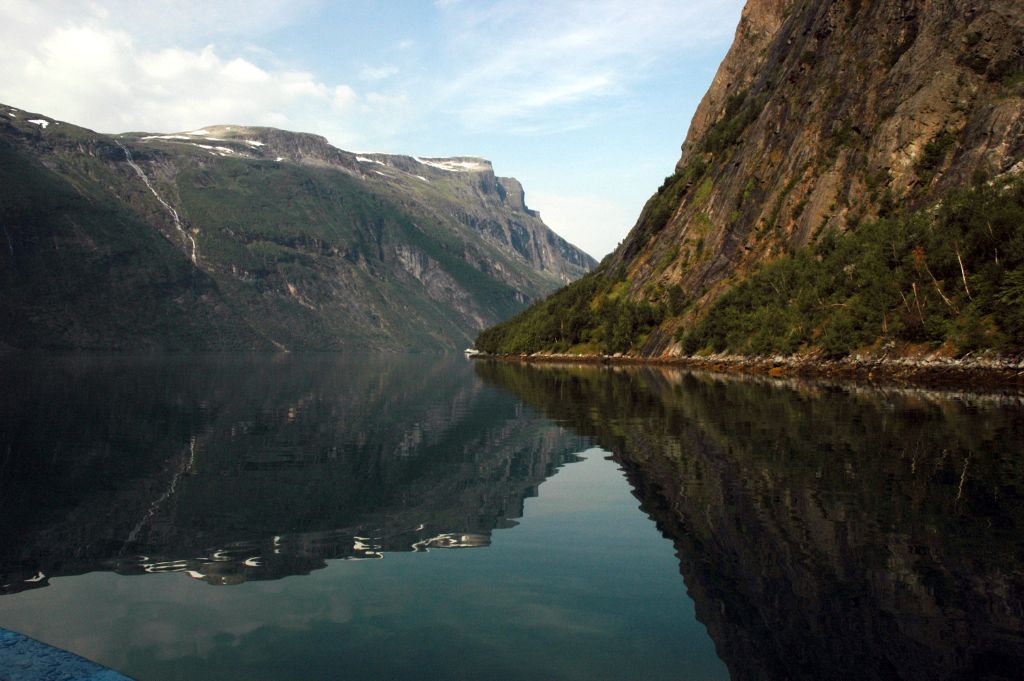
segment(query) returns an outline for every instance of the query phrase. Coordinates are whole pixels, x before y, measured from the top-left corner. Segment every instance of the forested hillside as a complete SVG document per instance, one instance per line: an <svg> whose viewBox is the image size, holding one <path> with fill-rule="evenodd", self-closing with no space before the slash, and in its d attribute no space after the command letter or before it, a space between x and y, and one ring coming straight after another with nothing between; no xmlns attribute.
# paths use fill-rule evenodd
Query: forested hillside
<svg viewBox="0 0 1024 681"><path fill-rule="evenodd" d="M819 354L940 352L953 355L988 349L1010 354L1024 350L1021 316L1024 228L1021 175L1024 165L1024 6L1013 0L972 3L957 0L890 2L862 0L749 0L731 48L694 117L675 170L649 200L622 245L590 275L477 337L480 350L502 353L561 351L667 357L725 351L742 354Z"/></svg>

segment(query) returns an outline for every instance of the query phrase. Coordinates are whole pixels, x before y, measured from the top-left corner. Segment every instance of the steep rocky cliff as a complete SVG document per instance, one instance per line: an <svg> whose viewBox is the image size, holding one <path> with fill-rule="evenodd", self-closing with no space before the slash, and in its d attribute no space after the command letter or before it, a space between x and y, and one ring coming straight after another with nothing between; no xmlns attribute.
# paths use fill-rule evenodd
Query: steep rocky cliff
<svg viewBox="0 0 1024 681"><path fill-rule="evenodd" d="M104 135L12 107L0 106L0 220L5 248L0 249L2 343L21 348L310 349L451 349L465 347L477 331L593 268L594 260L553 233L525 204L522 186L514 179L496 177L489 162L479 158L427 159L375 154L358 155L335 148L320 136L266 128L218 125L183 133Z"/></svg>
<svg viewBox="0 0 1024 681"><path fill-rule="evenodd" d="M595 277L556 305L564 309L583 297L594 310L618 303L617 313L580 320L579 328L520 335L520 350L580 348L657 355L701 350L794 351L820 346L838 317L804 304L802 317L816 319L808 328L796 329L796 322L776 331L791 335L790 343L747 347L737 338L760 326L746 318L730 340L714 324L727 328L760 302L748 290L731 298L732 309L719 311L723 294L746 281L775 285L776 297L787 303L790 285L753 278L769 264L809 252L814 261L848 269L850 278L877 264L893 285L851 304L860 283L831 299L843 282L818 282L835 274L825 270L798 284L825 308L872 307L849 323L862 346L888 335L900 341L950 342L954 350L974 349L965 328L981 329L975 346L1018 349L1024 327L1002 325L998 297L1016 299L1021 276L1021 197L1013 181L1024 169L1024 7L1016 0L969 2L962 0L748 0L731 48L693 119L674 172L647 203L632 231ZM890 262L848 254L827 259L838 241L881 222L909 235L909 243L892 247ZM623 330L606 318L633 315ZM794 266L778 265L774 273L791 277ZM993 204L1009 205L1017 212L1003 216ZM994 212L975 218L981 207Z"/></svg>

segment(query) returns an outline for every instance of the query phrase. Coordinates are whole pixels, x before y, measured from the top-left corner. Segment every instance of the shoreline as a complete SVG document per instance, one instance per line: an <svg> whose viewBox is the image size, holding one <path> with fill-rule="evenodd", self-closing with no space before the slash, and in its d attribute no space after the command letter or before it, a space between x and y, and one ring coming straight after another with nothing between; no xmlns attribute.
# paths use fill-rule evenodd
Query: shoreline
<svg viewBox="0 0 1024 681"><path fill-rule="evenodd" d="M1024 390L1024 359L992 358L983 357L958 359L942 358L933 359L849 357L838 360L824 360L812 357L753 357L729 355L670 357L648 357L543 353L495 355L479 353L469 357L476 360L528 363L626 365L671 367L776 378L814 378L837 379L864 383L989 390L1011 389Z"/></svg>

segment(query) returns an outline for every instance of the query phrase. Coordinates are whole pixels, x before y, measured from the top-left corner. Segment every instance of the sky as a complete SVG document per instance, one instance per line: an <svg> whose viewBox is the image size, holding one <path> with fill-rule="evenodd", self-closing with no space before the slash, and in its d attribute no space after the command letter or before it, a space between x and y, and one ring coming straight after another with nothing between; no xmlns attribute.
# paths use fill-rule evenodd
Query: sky
<svg viewBox="0 0 1024 681"><path fill-rule="evenodd" d="M731 42L744 0L343 0L82 0L0 0L1 103L108 133L133 131L174 132L218 124L264 125L320 134L340 149L425 156L480 156L491 160L497 175L517 177L525 186L527 203L559 234L599 259L615 248L633 226L645 201L672 172L691 118Z"/></svg>

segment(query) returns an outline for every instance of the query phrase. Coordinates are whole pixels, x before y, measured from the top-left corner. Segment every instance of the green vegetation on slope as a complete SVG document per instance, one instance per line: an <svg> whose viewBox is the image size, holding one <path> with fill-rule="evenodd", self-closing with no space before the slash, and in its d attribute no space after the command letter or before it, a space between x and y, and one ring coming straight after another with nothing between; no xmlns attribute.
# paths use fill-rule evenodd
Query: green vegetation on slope
<svg viewBox="0 0 1024 681"><path fill-rule="evenodd" d="M990 348L1011 353L1024 349L1024 180L1004 185L987 185L951 192L936 210L899 212L859 226L846 235L825 234L814 248L804 249L767 264L718 300L695 328L680 332L687 353L709 350L748 354L792 353L814 347L835 358L878 342L901 341L936 346L946 343L960 353Z"/></svg>
<svg viewBox="0 0 1024 681"><path fill-rule="evenodd" d="M740 142L743 134L750 125L761 113L767 98L764 94L748 99L748 92L744 91L728 98L722 118L712 125L703 139L702 147L704 151L714 153L722 153Z"/></svg>
<svg viewBox="0 0 1024 681"><path fill-rule="evenodd" d="M200 251L250 272L260 281L270 281L277 274L302 280L328 298L333 277L319 282L310 270L341 257L353 262L366 261L377 263L385 258L384 251L410 245L434 261L488 313L503 318L521 309L513 287L475 268L463 258L464 241L425 216L429 234L414 221L412 209L399 206L393 198L369 191L365 184L333 169L289 165L269 166L266 162L224 158L216 164L184 171L178 181L182 201L192 219L209 228L199 236ZM444 313L427 320L433 325L457 326L461 323L457 316ZM418 290L394 293L406 300L417 303ZM413 321L398 310L393 323L408 326ZM367 286L384 287L386 282L366 282Z"/></svg>
<svg viewBox="0 0 1024 681"><path fill-rule="evenodd" d="M179 250L111 194L100 190L98 185L63 177L31 160L4 140L0 144L0 342L24 348L153 348L183 349L262 348L266 343L225 305L213 281L191 265ZM82 169L114 182L91 156L80 155Z"/></svg>
<svg viewBox="0 0 1024 681"><path fill-rule="evenodd" d="M125 139L159 201L126 161L126 151L105 136L69 126L51 126L45 131L17 119L0 121L0 322L0 347L119 349L337 349L347 347L414 350L453 350L469 343L481 324L512 316L529 300L554 288L559 277L515 257L477 232L473 220L489 217L499 224L508 211L498 203L465 196L431 202L410 197L402 184L369 181L341 169L256 158L217 157L187 144L151 144ZM195 239L197 263L171 219L163 200L174 206L189 237Z"/></svg>
<svg viewBox="0 0 1024 681"><path fill-rule="evenodd" d="M466 172L447 172L398 155L365 160L329 146L323 138L286 131L224 127L225 138L125 134L115 138L59 122L32 124L34 114L5 106L0 125L0 318L0 348L336 350L346 348L449 351L464 347L483 325L508 317L594 264L588 256L558 238L522 203L522 187L512 178L496 178L486 161ZM204 139L229 146L213 148Z"/></svg>
<svg viewBox="0 0 1024 681"><path fill-rule="evenodd" d="M631 301L625 297L628 284L623 278L606 277L601 268L553 294L513 318L479 333L476 342L477 349L492 353L517 353L541 350L614 353L627 351L665 319L665 309L663 305Z"/></svg>
<svg viewBox="0 0 1024 681"><path fill-rule="evenodd" d="M824 233L814 245L767 263L713 304L696 325L676 332L686 352L725 351L741 354L789 354L804 350L820 350L830 357L841 357L859 348L894 340L938 346L947 343L957 352L993 349L1009 353L1024 350L1024 180L951 191L937 208L895 211L843 234ZM505 322L479 334L477 348L492 353L563 351L615 353L640 349L652 329L686 309L679 290L671 289L654 302L626 300L624 278L609 277L600 269Z"/></svg>

